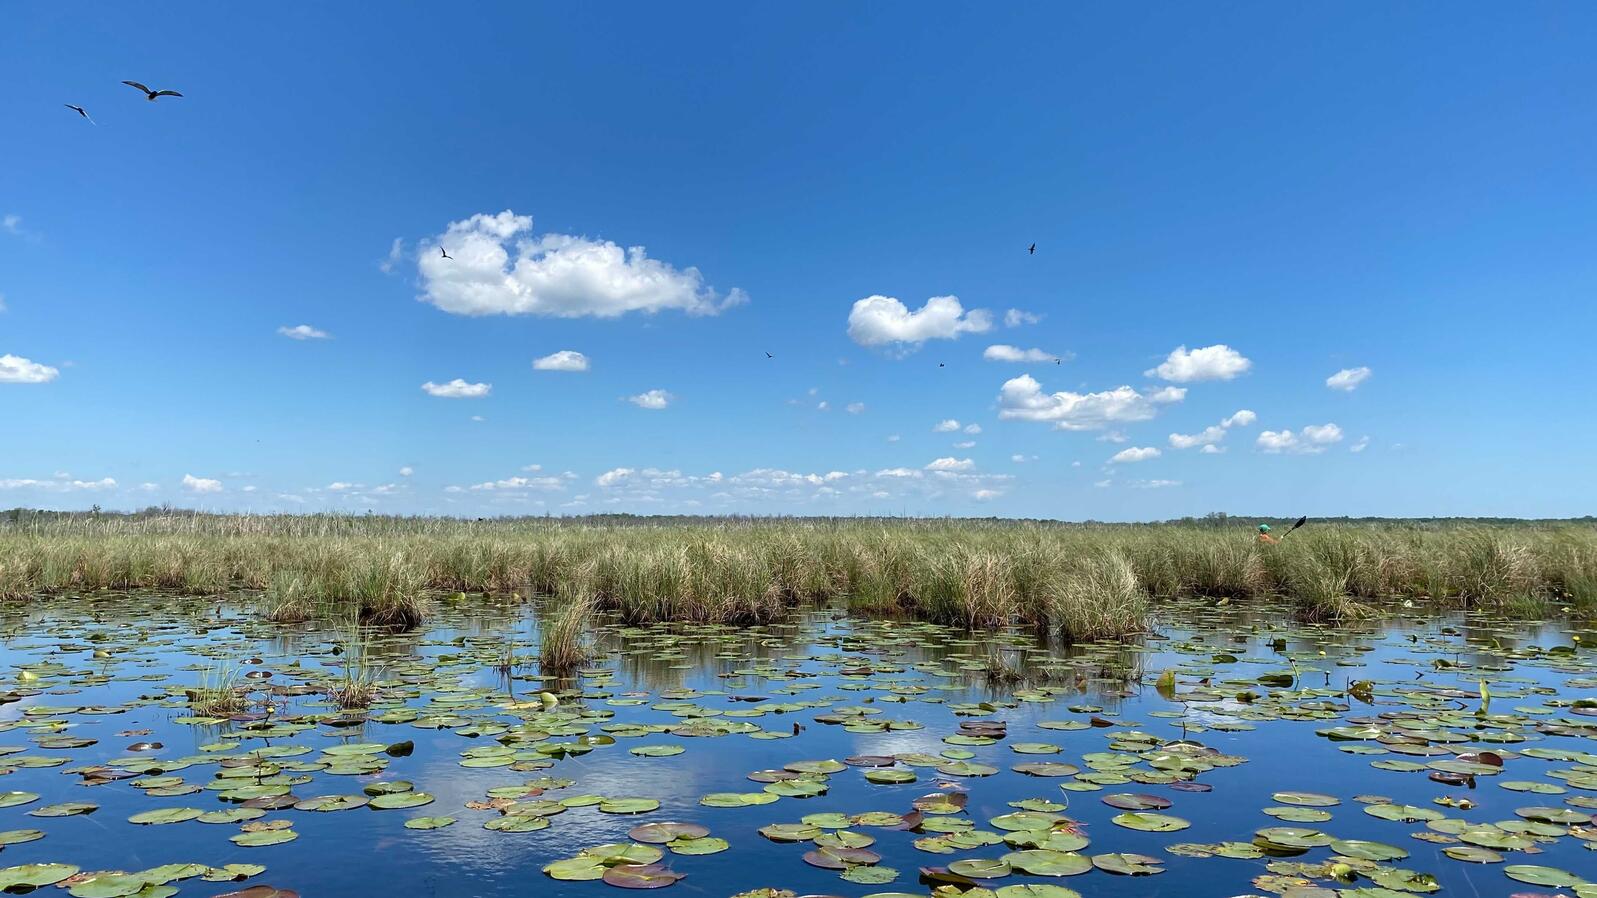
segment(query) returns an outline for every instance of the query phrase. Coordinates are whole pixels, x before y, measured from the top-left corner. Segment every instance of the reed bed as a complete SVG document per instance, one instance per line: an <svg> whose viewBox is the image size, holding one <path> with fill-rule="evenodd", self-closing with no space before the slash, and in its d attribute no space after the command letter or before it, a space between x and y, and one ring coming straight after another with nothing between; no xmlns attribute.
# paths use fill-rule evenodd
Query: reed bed
<svg viewBox="0 0 1597 898"><path fill-rule="evenodd" d="M263 591L270 614L285 621L356 612L363 621L404 627L420 622L438 592L494 593L515 590L569 597L632 623L670 621L745 624L773 621L798 604L844 600L854 612L910 617L975 628L1018 624L1052 628L1083 640L1139 631L1162 598L1196 596L1235 601L1290 598L1306 618L1322 620L1362 616L1383 600L1424 598L1530 616L1561 607L1597 612L1597 527L1588 522L1500 525L1419 523L1311 524L1278 545L1258 545L1248 527L1197 524L1109 525L937 520L760 519L500 520L320 516L235 516L174 513L135 515L14 515L0 521L0 598L149 587L208 595L243 589Z"/></svg>

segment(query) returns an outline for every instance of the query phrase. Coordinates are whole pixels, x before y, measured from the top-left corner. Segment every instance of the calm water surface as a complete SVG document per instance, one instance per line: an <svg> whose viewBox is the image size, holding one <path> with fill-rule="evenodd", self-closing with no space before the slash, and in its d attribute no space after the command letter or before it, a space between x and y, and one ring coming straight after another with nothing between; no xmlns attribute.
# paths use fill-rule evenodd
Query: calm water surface
<svg viewBox="0 0 1597 898"><path fill-rule="evenodd" d="M769 841L759 829L819 814L904 813L929 792L966 792L962 819L976 831L1007 834L989 821L1039 799L1043 825L1083 834L1082 856L1129 853L1155 858L1164 872L1134 877L1094 869L1061 878L1012 874L980 882L986 888L1049 883L1090 896L1293 894L1505 896L1515 892L1576 894L1576 885L1526 885L1504 872L1523 864L1597 881L1588 816L1597 805L1597 715L1575 701L1597 697L1591 632L1559 624L1517 625L1450 614L1428 622L1402 617L1364 628L1309 628L1276 611L1248 612L1194 605L1167 612L1149 638L1128 645L1050 646L1031 634L967 634L924 624L855 621L821 610L766 628L605 628L594 663L576 680L544 683L521 659L536 653L530 603L443 608L422 632L355 643L334 627L262 623L249 608L150 595L57 599L1 612L0 793L0 823L0 831L42 831L44 836L5 845L0 867L42 863L133 873L168 864L258 864L266 870L241 882L171 881L180 895L211 896L263 883L309 895L622 895L603 881L554 881L541 868L597 844L624 842L640 822L694 821L730 845L715 855L665 855L660 863L685 876L665 894L722 897L765 886L818 895L930 894L919 869L1010 853L1004 843L934 854L938 833L853 824L895 879L866 885L804 862L814 844ZM1388 894L1368 873L1343 882L1325 876L1333 846L1255 857L1204 856L1218 843L1251 843L1261 828L1312 829L1304 841L1370 840L1408 854L1369 865L1427 874ZM752 772L862 756L893 756L915 782L871 783L861 765L826 774L823 794L739 807L702 806L706 794L764 792ZM361 796L368 785L398 780L433 798L415 807L324 811L266 807L256 820L138 825L127 818L164 807L209 812L332 795ZM381 696L365 715L342 713L319 690L342 683L344 663L362 655ZM1118 825L1106 795L1153 795L1184 828L1150 832ZM249 708L227 720L195 712L184 690L226 682L253 686ZM538 832L493 831L483 826L517 807L490 807L492 789L506 802L570 802ZM1510 839L1496 863L1470 863L1445 855L1465 830ZM297 839L244 848L229 838L287 822ZM608 814L582 796L649 799L642 814ZM1385 800L1443 820L1384 819L1366 812ZM1004 723L1002 738L954 739L962 724ZM43 817L30 813L70 802L93 803L93 812ZM1527 828L1526 808L1563 809L1569 816ZM125 880L99 880L78 893L133 894ZM411 818L449 816L457 822L430 831L404 827ZM681 746L682 753L651 758L631 751L646 746ZM1308 806L1272 797L1281 791L1319 793ZM1477 774L1463 782L1434 781L1450 767ZM986 674L993 655L1022 679ZM1057 765L1038 777L1012 768L1037 763ZM392 757L381 748L413 741L411 754ZM545 711L541 691L560 693L559 707ZM1459 768L1458 754L1493 752ZM1173 689L1155 685L1166 670L1176 674ZM844 821L811 817L830 833ZM1479 715L1483 679L1491 705Z"/></svg>

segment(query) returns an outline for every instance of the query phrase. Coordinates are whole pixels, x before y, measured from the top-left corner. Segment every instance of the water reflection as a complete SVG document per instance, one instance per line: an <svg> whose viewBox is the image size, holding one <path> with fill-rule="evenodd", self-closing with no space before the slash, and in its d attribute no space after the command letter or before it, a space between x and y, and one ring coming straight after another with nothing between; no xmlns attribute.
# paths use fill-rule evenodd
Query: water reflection
<svg viewBox="0 0 1597 898"><path fill-rule="evenodd" d="M891 885L858 888L801 861L802 847L768 843L757 829L820 812L904 811L915 797L954 783L972 794L968 815L978 826L1026 798L1066 803L1093 839L1089 852L1128 851L1163 856L1170 873L1146 881L1095 873L1071 886L1096 895L1250 892L1268 860L1205 860L1164 851L1177 842L1245 841L1277 821L1259 812L1282 787L1331 793L1344 801L1324 827L1338 837L1404 843L1411 866L1436 874L1442 886L1506 893L1507 879L1442 857L1442 843L1410 839L1411 827L1365 815L1351 797L1372 792L1423 808L1456 791L1422 773L1431 759L1484 748L1507 754L1516 780L1579 784L1583 765L1516 753L1529 746L1588 752L1597 731L1568 706L1597 683L1588 655L1549 650L1570 643L1568 628L1414 609L1384 621L1337 627L1294 624L1285 609L1190 602L1168 605L1145 640L1078 645L1027 630L972 635L908 621L858 622L825 607L767 627L605 625L596 635L593 665L572 680L545 680L535 668L538 600L442 602L427 629L409 634L359 633L344 625L264 623L246 602L112 593L0 608L0 663L7 673L0 719L4 789L37 793L37 802L0 808L0 829L43 828L47 838L7 846L5 863L66 862L88 869L139 869L173 861L266 863L265 880L309 894L602 894L603 885L548 881L541 866L589 845L621 840L641 820L699 820L733 845L725 854L670 859L689 876L674 893L720 895L771 884L819 894L924 893L912 871L951 859L915 849L916 834L873 830L884 863L905 872ZM376 781L408 780L435 800L415 810L272 811L301 837L267 849L238 848L236 825L133 826L124 818L157 807L217 808L219 761L262 749L295 753L279 774L298 797L357 793ZM739 808L703 808L705 794L761 792L749 772L856 755L898 755L916 781L873 785L852 768L832 776L823 795ZM575 781L543 795L653 798L661 807L638 818L572 806L537 833L496 833L481 828L497 811L467 807L495 790L549 777ZM1177 837L1120 828L1090 788L1093 775L1115 788L1164 793L1192 826ZM1200 775L1213 794L1175 792L1153 762L1183 738L1209 746L1203 757L1236 760ZM1468 787L1474 821L1512 820L1525 798L1480 779ZM220 721L194 712L190 690L246 687L248 707ZM513 748L503 766L461 766L524 723L560 730ZM151 795L127 778L85 788L84 771L114 769L181 778L169 795ZM367 711L344 712L325 692L353 680L375 684L380 699ZM385 766L325 770L325 749L366 743ZM1573 838L1539 844L1538 865L1590 866ZM947 741L965 720L1003 720L1004 740ZM83 799L100 805L91 817L29 818L29 809ZM537 746L611 735L615 743L546 759ZM1027 776L1011 766L1043 759L1081 768L1077 777ZM1088 763L1101 755L1128 756L1143 779L1112 786L1120 766ZM995 772L987 777L947 774L932 766L964 757ZM1318 733L1333 727L1365 727L1377 737L1334 743ZM421 815L459 818L442 830L405 830L404 820ZM184 880L182 892L206 896L234 887ZM1491 680L1492 712L1476 716L1482 680ZM680 745L682 754L647 758L631 749ZM128 760L134 740L163 743L162 749ZM560 713L542 713L542 691L560 693ZM412 752L388 758L382 747L411 740ZM1176 676L1173 689L1154 685L1165 670ZM1004 846L956 856L998 857Z"/></svg>

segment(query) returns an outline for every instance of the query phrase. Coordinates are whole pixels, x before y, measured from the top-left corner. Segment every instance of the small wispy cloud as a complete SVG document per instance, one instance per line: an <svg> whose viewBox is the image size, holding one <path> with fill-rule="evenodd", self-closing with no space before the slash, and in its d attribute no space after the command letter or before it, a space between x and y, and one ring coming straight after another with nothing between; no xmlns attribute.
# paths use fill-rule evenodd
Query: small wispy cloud
<svg viewBox="0 0 1597 898"><path fill-rule="evenodd" d="M572 350L561 350L534 360L532 365L535 370L546 371L573 372L586 372L590 366L589 358L582 353Z"/></svg>
<svg viewBox="0 0 1597 898"><path fill-rule="evenodd" d="M662 389L653 389L626 398L630 402L640 408L652 410L661 410L667 408L674 398L672 394Z"/></svg>
<svg viewBox="0 0 1597 898"><path fill-rule="evenodd" d="M1356 389L1372 376L1372 370L1366 366L1343 369L1328 377L1325 382L1326 386L1331 389L1350 392Z"/></svg>
<svg viewBox="0 0 1597 898"><path fill-rule="evenodd" d="M440 398L465 399L484 398L490 394L492 387L490 383L470 383L461 378L457 378L442 384L429 381L420 386L422 390L432 396Z"/></svg>
<svg viewBox="0 0 1597 898"><path fill-rule="evenodd" d="M331 339L330 333L307 324L301 324L292 327L286 326L281 326L276 330L279 335L298 341Z"/></svg>

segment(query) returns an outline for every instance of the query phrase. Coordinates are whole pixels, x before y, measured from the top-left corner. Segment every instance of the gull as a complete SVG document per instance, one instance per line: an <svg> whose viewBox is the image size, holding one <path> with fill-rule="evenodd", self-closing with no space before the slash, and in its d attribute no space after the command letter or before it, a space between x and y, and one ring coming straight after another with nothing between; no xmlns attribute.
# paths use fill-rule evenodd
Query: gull
<svg viewBox="0 0 1597 898"><path fill-rule="evenodd" d="M182 97L183 95L178 92L164 89L159 91L153 90L141 83L133 81L124 80L122 83L135 88L145 93L148 101L154 102L158 97L165 96Z"/></svg>
<svg viewBox="0 0 1597 898"><path fill-rule="evenodd" d="M95 124L94 120L89 115L83 107L72 104L64 104L66 107L75 111L82 117L90 121L91 124Z"/></svg>
<svg viewBox="0 0 1597 898"><path fill-rule="evenodd" d="M442 246L439 247L442 258L451 260L453 259Z"/></svg>

